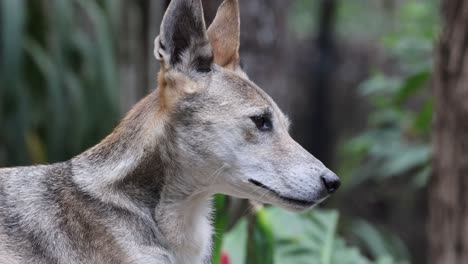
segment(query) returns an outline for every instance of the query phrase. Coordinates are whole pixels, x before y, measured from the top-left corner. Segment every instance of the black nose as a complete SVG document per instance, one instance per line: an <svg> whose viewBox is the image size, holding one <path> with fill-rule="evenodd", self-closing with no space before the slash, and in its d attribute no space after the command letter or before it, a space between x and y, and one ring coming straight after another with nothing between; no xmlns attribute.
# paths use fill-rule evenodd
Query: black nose
<svg viewBox="0 0 468 264"><path fill-rule="evenodd" d="M337 191L340 186L340 181L338 177L338 176L331 172L327 172L321 176L322 181L324 184L326 188L328 193L331 194Z"/></svg>

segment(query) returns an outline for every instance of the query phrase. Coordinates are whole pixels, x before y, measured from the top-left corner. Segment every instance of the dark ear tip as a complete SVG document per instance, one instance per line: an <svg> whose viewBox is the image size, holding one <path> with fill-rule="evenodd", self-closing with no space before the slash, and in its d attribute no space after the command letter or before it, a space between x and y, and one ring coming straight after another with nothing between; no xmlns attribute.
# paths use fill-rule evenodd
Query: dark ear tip
<svg viewBox="0 0 468 264"><path fill-rule="evenodd" d="M186 70L188 69L203 73L212 71L213 56L210 43L208 39L203 15L202 0L172 0L164 16L161 27L161 36L158 43L159 49L165 56L164 58L170 67L177 68L180 70ZM178 65L180 64L189 64L187 65Z"/></svg>

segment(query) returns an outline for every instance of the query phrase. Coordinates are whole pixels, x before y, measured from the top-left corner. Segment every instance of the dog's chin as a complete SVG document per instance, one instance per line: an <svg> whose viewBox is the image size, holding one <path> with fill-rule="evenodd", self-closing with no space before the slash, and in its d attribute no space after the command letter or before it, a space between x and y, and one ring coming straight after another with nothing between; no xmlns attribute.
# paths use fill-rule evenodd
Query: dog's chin
<svg viewBox="0 0 468 264"><path fill-rule="evenodd" d="M301 212L307 211L310 210L316 206L314 205L310 207L290 206L292 205L280 205L278 204L277 206L288 211L296 213Z"/></svg>
<svg viewBox="0 0 468 264"><path fill-rule="evenodd" d="M296 201L285 200L281 198L275 197L271 197L271 201L270 199L265 199L262 203L274 205L291 212L301 212L309 210L315 207L321 202L326 199L326 198L319 201L305 201L307 200L301 201Z"/></svg>
<svg viewBox="0 0 468 264"><path fill-rule="evenodd" d="M311 209L326 199L329 195L319 195L322 197L318 199L306 198L298 198L288 194L281 193L276 190L257 181L250 179L249 182L254 185L263 189L263 194L260 199L254 199L261 203L274 205L293 212L301 212L306 210Z"/></svg>

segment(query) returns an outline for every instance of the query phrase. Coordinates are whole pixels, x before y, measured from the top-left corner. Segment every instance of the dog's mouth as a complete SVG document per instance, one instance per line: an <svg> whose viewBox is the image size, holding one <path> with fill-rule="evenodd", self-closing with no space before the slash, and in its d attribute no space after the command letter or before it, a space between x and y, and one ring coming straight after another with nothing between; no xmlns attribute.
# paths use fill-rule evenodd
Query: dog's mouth
<svg viewBox="0 0 468 264"><path fill-rule="evenodd" d="M317 202L298 199L289 197L285 197L275 190L268 186L267 186L260 182L249 178L249 182L268 191L274 196L279 199L283 201L296 207L302 207L304 208L311 207L317 204Z"/></svg>

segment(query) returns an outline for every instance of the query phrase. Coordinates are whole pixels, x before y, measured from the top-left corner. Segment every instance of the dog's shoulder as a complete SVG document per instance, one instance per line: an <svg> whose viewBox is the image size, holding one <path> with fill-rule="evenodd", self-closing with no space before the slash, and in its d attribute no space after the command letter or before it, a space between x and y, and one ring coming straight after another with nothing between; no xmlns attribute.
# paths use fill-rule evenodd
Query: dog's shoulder
<svg viewBox="0 0 468 264"><path fill-rule="evenodd" d="M18 167L4 168L0 168L0 179L3 181L9 181L21 179L21 178L36 177L43 174L48 170L54 166L61 166L58 164L54 164L52 165L44 165L30 166Z"/></svg>
<svg viewBox="0 0 468 264"><path fill-rule="evenodd" d="M53 170L58 167L62 167L65 165L59 164L55 164L51 165L43 165L24 167L2 168L0 170L0 196L8 196L10 201L12 199L17 199L22 200L24 197L29 199L42 191L44 181L48 179L52 181L54 177L50 175Z"/></svg>
<svg viewBox="0 0 468 264"><path fill-rule="evenodd" d="M6 169L2 169L0 179L5 179L0 188L4 192L0 196L0 238L4 238L0 245L0 261L6 254L1 255L2 251L6 252L10 248L14 249L13 252L20 252L20 255L34 263L53 263L60 259L62 263L80 263L82 258L89 260L89 263L124 263L126 258L121 248L112 235L112 231L106 226L105 209L92 197L83 191L73 182L73 169L71 161L49 165Z"/></svg>
<svg viewBox="0 0 468 264"><path fill-rule="evenodd" d="M32 207L36 207L35 199L36 195L26 195L29 194L34 194L37 189L37 183L49 166L32 166L26 167L0 168L0 263L23 263L27 260L20 256L22 251L25 246L25 237L26 232L22 232L23 223L21 220L23 216L28 214L28 209L27 204L30 203ZM28 250L32 249L28 247Z"/></svg>

